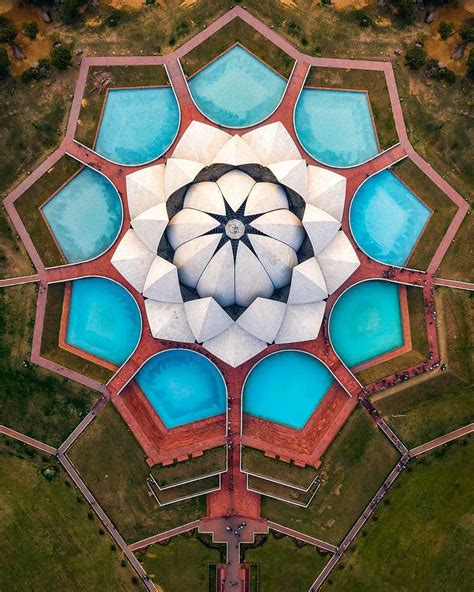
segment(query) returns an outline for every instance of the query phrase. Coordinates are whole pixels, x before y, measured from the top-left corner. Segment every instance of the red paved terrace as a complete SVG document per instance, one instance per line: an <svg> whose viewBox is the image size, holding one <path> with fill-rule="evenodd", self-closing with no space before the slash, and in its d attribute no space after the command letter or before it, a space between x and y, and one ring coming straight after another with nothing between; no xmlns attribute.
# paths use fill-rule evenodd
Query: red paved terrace
<svg viewBox="0 0 474 592"><path fill-rule="evenodd" d="M208 495L208 518L214 532L224 536L220 519L230 512L254 520L256 525L262 525L259 495L247 490L245 476L240 470L241 444L246 444L275 455L288 457L300 464L318 465L319 459L331 441L339 431L360 398L385 386L390 381L399 380L399 376L389 377L364 389L354 375L340 360L331 346L325 321L317 339L309 342L270 346L258 356L234 369L211 355L198 344L185 346L210 358L222 372L228 387L228 414L167 430L141 391L132 380L139 367L153 354L169 348L185 347L180 343L159 341L152 337L145 310L143 297L112 267L110 260L120 240L131 226L125 191L125 176L143 167L117 165L77 142L74 137L89 70L100 66L121 65L164 65L180 105L181 121L178 135L173 144L154 164L166 161L184 132L193 120L215 125L204 117L195 106L178 60L234 18L241 18L293 58L295 65L283 100L277 110L263 123L282 122L299 147L293 125L294 108L311 66L375 70L384 73L399 139L398 143L362 165L346 169L331 169L347 178L347 193L342 226L358 254L362 265L327 301L326 320L339 295L350 286L363 280L385 278L390 270L390 281L403 285L421 287L425 299L426 323L431 359L426 362L433 367L439 360L437 337L433 316L435 305L433 297L434 275L469 208L462 197L415 152L408 139L391 63L342 59L316 58L305 55L242 8L236 7L174 52L164 56L110 57L83 57L65 137L59 148L3 200L5 207L37 270L34 276L0 281L1 286L30 281L39 281L38 305L31 358L33 362L102 392L106 398L110 398L141 444L150 465L189 455L228 442L228 472L223 475L221 490ZM359 249L350 232L348 214L351 201L357 189L368 176L389 167L404 158L409 158L442 190L458 209L426 272L387 266L371 259ZM115 185L123 201L124 218L120 235L107 251L92 261L49 268L44 265L15 207L15 201L66 154L102 173ZM41 345L48 285L57 282L66 282L88 276L100 276L113 279L126 286L137 302L143 318L143 332L137 349L106 385L41 357ZM259 359L279 349L299 349L316 355L332 372L337 382L328 392L303 429L299 431L252 417L241 416L242 387L248 373ZM408 309L403 305L405 334L405 351L410 343ZM310 164L326 167L313 159L300 147L301 156ZM422 372L424 364L407 369L407 377ZM231 134L248 132L250 128L243 130L225 129Z"/></svg>

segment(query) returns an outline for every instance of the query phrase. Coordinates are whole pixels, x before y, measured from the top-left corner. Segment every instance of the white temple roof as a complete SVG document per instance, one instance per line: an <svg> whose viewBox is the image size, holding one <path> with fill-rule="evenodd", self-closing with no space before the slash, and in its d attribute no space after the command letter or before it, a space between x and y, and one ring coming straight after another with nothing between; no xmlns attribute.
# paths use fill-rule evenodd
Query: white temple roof
<svg viewBox="0 0 474 592"><path fill-rule="evenodd" d="M296 251L300 248L304 238L304 232L300 219L290 211L285 209L276 210L263 214L251 222L250 225L267 235L272 237L290 246Z"/></svg>
<svg viewBox="0 0 474 592"><path fill-rule="evenodd" d="M355 251L346 235L340 230L334 239L325 250L318 255L317 259L325 278L328 291L329 294L333 293L359 266L360 262Z"/></svg>
<svg viewBox="0 0 474 592"><path fill-rule="evenodd" d="M177 266L181 282L187 286L195 288L202 273L212 257L221 239L221 234L211 234L198 237L181 245L174 253L173 263Z"/></svg>
<svg viewBox="0 0 474 592"><path fill-rule="evenodd" d="M315 257L312 257L294 267L288 302L290 304L303 304L320 301L328 296L326 286L325 280L319 265Z"/></svg>
<svg viewBox="0 0 474 592"><path fill-rule="evenodd" d="M307 170L308 176L308 193L306 199L307 202L323 210L341 222L343 215L345 201L346 187L346 178L341 175L320 167L312 166L308 166Z"/></svg>
<svg viewBox="0 0 474 592"><path fill-rule="evenodd" d="M254 215L273 210L284 208L288 209L289 206L285 191L282 187L274 183L261 182L255 184L252 188L248 196L244 213L247 216Z"/></svg>
<svg viewBox="0 0 474 592"><path fill-rule="evenodd" d="M166 163L165 180L165 194L167 199L177 190L187 185L193 181L197 175L205 166L201 163L185 159L169 158Z"/></svg>
<svg viewBox="0 0 474 592"><path fill-rule="evenodd" d="M269 168L279 182L297 193L305 200L307 195L307 187L308 183L307 176L307 168L305 160L289 160L270 165Z"/></svg>
<svg viewBox="0 0 474 592"><path fill-rule="evenodd" d="M182 244L206 233L219 226L219 222L214 218L203 212L188 208L186 208L179 211L170 221L167 230L167 237L171 247L175 250Z"/></svg>
<svg viewBox="0 0 474 592"><path fill-rule="evenodd" d="M259 297L253 301L253 302L242 314L237 320L236 324L255 337L268 343L273 342L279 330L285 314L286 308L286 303Z"/></svg>
<svg viewBox="0 0 474 592"><path fill-rule="evenodd" d="M233 304L235 295L234 272L234 260L230 241L223 245L213 257L201 275L197 284L196 288L200 297L205 297L210 296L214 297L221 306L225 307Z"/></svg>
<svg viewBox="0 0 474 592"><path fill-rule="evenodd" d="M275 343L291 343L316 339L321 325L325 309L325 301L308 304L303 304L287 305L285 315L280 329L275 339Z"/></svg>
<svg viewBox="0 0 474 592"><path fill-rule="evenodd" d="M293 140L283 124L279 121L265 126L257 128L243 135L242 138L249 144L260 159L263 164L267 166L274 163L284 161L301 159L301 156Z"/></svg>
<svg viewBox="0 0 474 592"><path fill-rule="evenodd" d="M326 248L329 243L333 240L341 226L340 222L329 214L322 210L310 204L306 204L302 222L305 229L310 239L313 249L314 254L317 255Z"/></svg>
<svg viewBox="0 0 474 592"><path fill-rule="evenodd" d="M157 205L146 210L134 218L131 222L133 228L139 237L153 253L156 253L160 241L169 221L167 212L166 203L162 202Z"/></svg>
<svg viewBox="0 0 474 592"><path fill-rule="evenodd" d="M245 331L234 323L230 328L212 339L204 342L203 345L208 351L231 366L236 367L264 350L267 346L266 342L258 339Z"/></svg>
<svg viewBox="0 0 474 592"><path fill-rule="evenodd" d="M192 208L206 212L221 215L225 215L225 204L219 186L214 182L202 182L191 185L191 186L186 193L183 204L183 208Z"/></svg>
<svg viewBox="0 0 474 592"><path fill-rule="evenodd" d="M130 215L132 219L151 207L166 200L164 180L165 178L165 164L160 164L138 170L126 176L126 182L127 198Z"/></svg>
<svg viewBox="0 0 474 592"><path fill-rule="evenodd" d="M292 269L298 262L296 253L291 247L280 241L277 241L266 236L254 234L249 234L248 238L263 266L273 282L275 289L281 288L289 283L291 279Z"/></svg>
<svg viewBox="0 0 474 592"><path fill-rule="evenodd" d="M192 121L179 141L173 153L173 158L188 159L208 165L211 163L214 157L223 146L231 139L231 135L224 131L206 124L196 121Z"/></svg>
<svg viewBox="0 0 474 592"><path fill-rule="evenodd" d="M251 190L255 185L254 179L242 171L237 169L235 169L225 174L217 180L217 184L221 191L226 201L234 212L238 210L249 194Z"/></svg>
<svg viewBox="0 0 474 592"><path fill-rule="evenodd" d="M160 302L150 299L146 299L145 306L148 320L153 337L161 339L184 342L194 343L195 339L188 323L183 303L170 303Z"/></svg>
<svg viewBox="0 0 474 592"><path fill-rule="evenodd" d="M261 164L260 160L252 148L236 133L217 153L212 160L213 163L227 164L237 166L247 164Z"/></svg>
<svg viewBox="0 0 474 592"><path fill-rule="evenodd" d="M143 295L147 298L173 303L181 303L183 300L180 288L177 270L176 266L161 257L156 256L149 270L145 283L143 291Z"/></svg>
<svg viewBox="0 0 474 592"><path fill-rule="evenodd" d="M130 229L126 233L118 245L111 259L112 264L137 291L142 292L149 269L155 256L137 236L134 230Z"/></svg>
<svg viewBox="0 0 474 592"><path fill-rule="evenodd" d="M184 304L185 309L189 324L197 342L201 343L210 339L221 333L230 327L234 323L232 319L212 297L208 297L189 301Z"/></svg>
<svg viewBox="0 0 474 592"><path fill-rule="evenodd" d="M257 296L269 298L272 294L274 290L274 286L270 278L262 264L259 260L243 242L239 242L237 252L235 263L235 302L238 306L247 307L254 301Z"/></svg>

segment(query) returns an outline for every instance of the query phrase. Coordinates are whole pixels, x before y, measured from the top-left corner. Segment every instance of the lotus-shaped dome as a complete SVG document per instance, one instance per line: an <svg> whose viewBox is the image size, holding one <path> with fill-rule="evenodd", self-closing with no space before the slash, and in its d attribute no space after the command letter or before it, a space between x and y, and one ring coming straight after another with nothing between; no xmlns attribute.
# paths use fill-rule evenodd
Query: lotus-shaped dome
<svg viewBox="0 0 474 592"><path fill-rule="evenodd" d="M112 257L112 263L134 288L143 294L149 323L154 338L200 343L213 354L235 367L262 351L270 343L287 343L316 339L325 309L325 299L343 283L360 264L352 245L341 229L346 183L344 177L320 167L308 166L282 123L266 125L240 136L194 121L184 133L166 164L149 166L127 176L127 197L132 227L122 239ZM239 317L230 316L225 308L236 305L244 309ZM272 298L275 292L286 286L286 298ZM311 246L310 253L300 253L306 236ZM301 206L297 211L292 205L296 200Z"/></svg>

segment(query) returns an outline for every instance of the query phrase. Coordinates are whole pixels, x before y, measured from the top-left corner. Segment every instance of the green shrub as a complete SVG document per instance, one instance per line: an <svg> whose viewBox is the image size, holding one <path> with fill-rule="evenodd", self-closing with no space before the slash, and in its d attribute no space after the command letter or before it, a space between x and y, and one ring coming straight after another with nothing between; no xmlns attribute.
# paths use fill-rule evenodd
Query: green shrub
<svg viewBox="0 0 474 592"><path fill-rule="evenodd" d="M72 25L79 20L80 12L80 7L86 4L86 0L62 0L60 11L60 17L63 23L67 25Z"/></svg>
<svg viewBox="0 0 474 592"><path fill-rule="evenodd" d="M23 23L22 27L22 31L28 38L32 40L36 39L37 33L38 35L39 29L38 24L34 21L30 22L27 22Z"/></svg>
<svg viewBox="0 0 474 592"><path fill-rule="evenodd" d="M444 81L450 84L454 83L456 79L455 73L451 70L444 66L439 64L438 60L434 59L431 59L426 62L426 70L428 77L432 78L436 80Z"/></svg>
<svg viewBox="0 0 474 592"><path fill-rule="evenodd" d="M106 26L111 27L115 27L120 23L122 16L121 12L118 10L113 10L106 18L104 22L105 22Z"/></svg>
<svg viewBox="0 0 474 592"><path fill-rule="evenodd" d="M68 68L71 62L72 58L71 51L66 47L62 45L57 45L52 48L50 56L52 65L59 70L64 70Z"/></svg>
<svg viewBox="0 0 474 592"><path fill-rule="evenodd" d="M415 70L420 68L426 64L427 58L427 52L422 46L418 44L413 44L407 51L405 57L405 62L407 66L411 69Z"/></svg>
<svg viewBox="0 0 474 592"><path fill-rule="evenodd" d="M49 60L45 59L38 60L38 65L33 66L23 72L21 76L21 83L27 84L34 80L38 80L48 78L51 73L51 64Z"/></svg>
<svg viewBox="0 0 474 592"><path fill-rule="evenodd" d="M450 22L441 21L438 28L438 32L440 35L441 39L445 40L455 32L454 23Z"/></svg>
<svg viewBox="0 0 474 592"><path fill-rule="evenodd" d="M363 28L366 28L373 24L373 22L369 16L362 10L356 10L354 11L353 12L353 17L357 23L357 24Z"/></svg>
<svg viewBox="0 0 474 592"><path fill-rule="evenodd" d="M400 0L396 2L397 6L397 15L401 23L405 25L413 24L416 20L415 7L414 3L410 0Z"/></svg>
<svg viewBox="0 0 474 592"><path fill-rule="evenodd" d="M4 79L8 77L10 73L10 61L6 50L4 47L0 47L0 79Z"/></svg>
<svg viewBox="0 0 474 592"><path fill-rule="evenodd" d="M5 17L0 17L0 43L7 43L13 41L17 34L17 29L14 23L9 19Z"/></svg>
<svg viewBox="0 0 474 592"><path fill-rule="evenodd" d="M466 42L474 42L474 19L470 19L464 23L460 30L460 35L462 39Z"/></svg>
<svg viewBox="0 0 474 592"><path fill-rule="evenodd" d="M474 50L472 49L471 48L467 61L467 76L470 78L474 79Z"/></svg>

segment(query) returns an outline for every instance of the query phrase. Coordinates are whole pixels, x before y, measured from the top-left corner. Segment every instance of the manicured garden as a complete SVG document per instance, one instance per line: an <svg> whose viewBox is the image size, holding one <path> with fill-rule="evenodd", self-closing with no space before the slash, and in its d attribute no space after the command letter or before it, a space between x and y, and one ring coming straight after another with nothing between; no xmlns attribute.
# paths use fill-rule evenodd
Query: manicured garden
<svg viewBox="0 0 474 592"><path fill-rule="evenodd" d="M225 471L226 467L226 451L225 447L218 447L205 451L203 455L195 458L191 458L185 461L177 462L169 466L158 465L152 468L150 472L160 487L175 485L197 478Z"/></svg>
<svg viewBox="0 0 474 592"><path fill-rule="evenodd" d="M37 294L37 284L0 288L0 332L2 336L0 343L0 415L2 424L54 446L59 446L87 413L98 398L98 394L71 381L67 381L55 374L31 364L29 357L31 349Z"/></svg>
<svg viewBox="0 0 474 592"><path fill-rule="evenodd" d="M473 441L471 437L453 443L417 460L400 477L394 488L349 550L323 587L324 591L351 592L356 590L413 592L430 592L434 590L442 590L446 592L463 592L469 589L474 578L472 509L474 501L472 488L473 454Z"/></svg>
<svg viewBox="0 0 474 592"><path fill-rule="evenodd" d="M0 437L0 589L11 592L30 590L61 592L84 590L92 592L108 590L128 591L141 588L138 579L87 504L55 460L44 456L40 452Z"/></svg>
<svg viewBox="0 0 474 592"><path fill-rule="evenodd" d="M262 514L272 521L322 539L337 545L350 528L397 461L399 457L398 453L388 440L375 425L365 410L357 408L326 452L319 473L321 485L312 502L306 509L268 498L262 498Z"/></svg>
<svg viewBox="0 0 474 592"><path fill-rule="evenodd" d="M144 452L114 407L110 403L97 417L74 445L68 455L106 512L128 542L132 542L170 529L202 517L206 512L206 498L201 496L161 508L151 494L146 481L151 469L146 465Z"/></svg>

